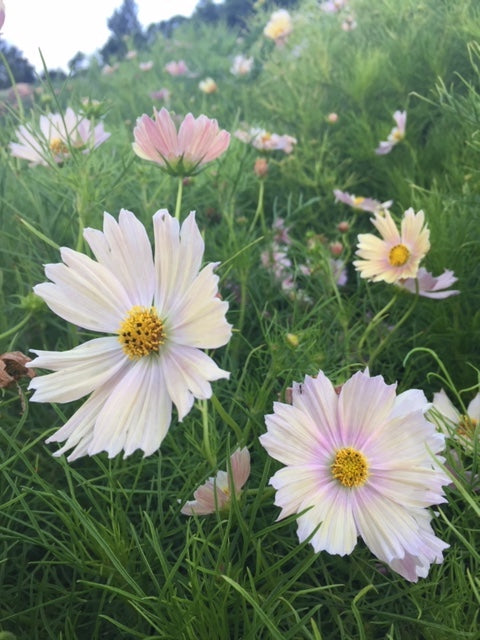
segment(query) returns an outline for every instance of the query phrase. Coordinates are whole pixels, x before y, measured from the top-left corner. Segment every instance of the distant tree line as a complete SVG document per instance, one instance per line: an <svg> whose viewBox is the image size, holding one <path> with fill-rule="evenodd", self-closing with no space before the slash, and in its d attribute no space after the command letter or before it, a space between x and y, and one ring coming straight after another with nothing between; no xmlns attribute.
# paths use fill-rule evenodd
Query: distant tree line
<svg viewBox="0 0 480 640"><path fill-rule="evenodd" d="M123 0L123 3L106 22L111 34L99 53L101 63L109 63L124 56L129 48L148 49L159 33L166 37L171 37L179 25L189 20L211 24L223 22L233 29L244 30L254 10L255 0L225 0L218 4L210 0L200 0L191 18L178 15L167 20L152 24L144 31L137 17L138 8L135 0ZM34 68L17 48L9 45L0 36L0 51L5 57L16 82L33 82L35 78ZM72 73L79 73L85 66L88 57L82 52L77 52L67 65ZM290 8L298 4L298 0L268 0L263 4L268 10L280 7ZM11 86L10 77L4 64L0 62L0 89ZM51 78L61 79L66 76L62 71L48 71Z"/></svg>

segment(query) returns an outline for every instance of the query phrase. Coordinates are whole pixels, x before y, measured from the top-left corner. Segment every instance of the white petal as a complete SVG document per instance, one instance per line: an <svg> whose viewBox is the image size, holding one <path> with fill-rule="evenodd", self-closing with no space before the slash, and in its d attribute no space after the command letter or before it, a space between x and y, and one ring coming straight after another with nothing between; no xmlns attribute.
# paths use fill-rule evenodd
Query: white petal
<svg viewBox="0 0 480 640"><path fill-rule="evenodd" d="M84 328L96 331L112 333L118 331L119 326L129 308L131 308L130 300L125 290L112 272L87 256L69 249L63 248L60 253L65 264L58 263L46 265L45 272L47 277L55 283L45 283L37 285L34 289L35 293L40 296L55 313L66 320Z"/></svg>
<svg viewBox="0 0 480 640"><path fill-rule="evenodd" d="M99 413L94 430L94 436L88 451L90 455L107 450L109 457L114 457L124 448L126 457L139 447L148 456L158 449L169 428L171 417L171 401L168 395L161 368L156 357L144 357L132 364L122 379L118 381L110 396Z"/></svg>
<svg viewBox="0 0 480 640"><path fill-rule="evenodd" d="M128 366L128 361L117 339L109 337L92 340L65 352L35 351L39 356L30 363L32 367L53 369L55 373L35 377L30 381L29 389L37 389L30 400L37 402L67 402L79 399L100 387L120 373L121 369Z"/></svg>
<svg viewBox="0 0 480 640"><path fill-rule="evenodd" d="M84 232L85 238L89 244L97 260L114 274L123 285L129 295L131 306L135 305L148 306L152 304L155 286L155 273L150 242L144 226L131 212L121 209L118 224L109 213L104 213L104 231L87 228Z"/></svg>
<svg viewBox="0 0 480 640"><path fill-rule="evenodd" d="M166 311L166 324L172 340L175 342L201 348L215 348L225 345L231 337L231 326L224 317L228 308L228 303L220 300L216 295L218 290L218 276L213 274L214 263L204 268L191 284L182 297L177 298Z"/></svg>

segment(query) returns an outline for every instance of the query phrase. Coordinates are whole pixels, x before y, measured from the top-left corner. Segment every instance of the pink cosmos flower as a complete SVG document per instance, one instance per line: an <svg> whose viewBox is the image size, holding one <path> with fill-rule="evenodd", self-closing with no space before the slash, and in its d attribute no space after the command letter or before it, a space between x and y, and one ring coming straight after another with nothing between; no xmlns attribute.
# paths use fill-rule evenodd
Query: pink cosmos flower
<svg viewBox="0 0 480 640"><path fill-rule="evenodd" d="M178 61L171 61L165 64L164 70L172 76L182 76L188 74L189 70L186 64L183 60Z"/></svg>
<svg viewBox="0 0 480 640"><path fill-rule="evenodd" d="M154 100L162 101L167 103L170 99L171 93L169 89L165 88L162 88L157 91L152 92L150 93L150 97Z"/></svg>
<svg viewBox="0 0 480 640"><path fill-rule="evenodd" d="M114 65L105 64L102 69L102 74L105 75L110 75L116 72L119 68L119 64L115 63Z"/></svg>
<svg viewBox="0 0 480 640"><path fill-rule="evenodd" d="M319 8L326 13L332 14L337 13L348 6L347 0L326 0L320 4Z"/></svg>
<svg viewBox="0 0 480 640"><path fill-rule="evenodd" d="M128 60L132 60L136 58L137 56L138 55L136 50L130 50L126 52L125 58Z"/></svg>
<svg viewBox="0 0 480 640"><path fill-rule="evenodd" d="M186 115L177 132L175 124L168 110L163 107L159 112L154 108L155 121L145 114L138 118L134 133L135 141L132 145L134 152L141 158L157 163L166 172L172 175L183 176L191 176L196 174L208 163L219 157L227 150L230 140L230 134L226 131L220 129L216 120L203 115L196 118L190 113Z"/></svg>
<svg viewBox="0 0 480 640"><path fill-rule="evenodd" d="M254 61L253 57L246 57L242 54L235 56L230 71L233 75L238 76L244 76L250 73L252 69Z"/></svg>
<svg viewBox="0 0 480 640"><path fill-rule="evenodd" d="M228 508L233 494L238 498L250 474L250 455L248 449L246 448L238 449L231 455L229 466L231 470L231 476L227 468L227 471L218 471L215 478L210 478L194 492L194 500L186 502L180 511L186 515L205 515L213 513L217 510L222 510Z"/></svg>
<svg viewBox="0 0 480 640"><path fill-rule="evenodd" d="M64 115L57 113L40 116L39 131L30 125L21 125L16 132L18 142L12 142L9 146L13 156L28 160L31 166L39 164L47 166L53 161L59 163L70 157L71 149L78 149L84 153L88 153L107 140L111 135L104 130L103 122L94 126L91 121L82 115L75 113L69 106Z"/></svg>
<svg viewBox="0 0 480 640"><path fill-rule="evenodd" d="M289 155L293 150L294 146L297 142L297 139L291 136L285 134L281 135L273 133L261 128L252 127L247 131L239 129L233 133L235 137L245 143L250 144L255 148L259 150L266 151L280 150Z"/></svg>
<svg viewBox="0 0 480 640"><path fill-rule="evenodd" d="M445 270L443 274L435 277L424 268L420 267L416 277L398 281L396 284L400 287L410 292L415 294L417 290L417 282L418 284L418 294L424 297L436 299L444 299L451 296L459 294L460 290L447 289L458 280L454 275L453 271L449 270Z"/></svg>
<svg viewBox="0 0 480 640"><path fill-rule="evenodd" d="M369 234L358 234L357 254L360 259L353 262L355 268L359 271L362 278L368 278L374 282L383 281L393 283L410 278L416 278L420 262L430 249L429 231L425 224L424 211L419 211L416 215L413 209L409 208L404 215L399 233L389 211L376 215L372 222L380 233L382 238Z"/></svg>
<svg viewBox="0 0 480 640"><path fill-rule="evenodd" d="M378 155L384 155L390 153L394 146L400 142L405 138L407 114L407 111L397 111L392 115L397 125L391 131L386 141L381 141L375 152Z"/></svg>
<svg viewBox="0 0 480 640"><path fill-rule="evenodd" d="M430 524L431 516L428 507L445 501L442 487L450 482L432 455L444 450L444 438L424 416L429 405L422 391L414 389L396 395L396 385L387 385L382 376L371 377L368 370L354 374L338 392L321 370L316 378L306 376L303 384L293 383L292 404L274 403L274 413L265 417L267 432L259 439L270 456L285 465L269 481L276 491L275 505L282 508L278 520L297 513L297 533L301 543L309 538L315 552L324 550L332 554L346 555L352 553L359 535L374 555L408 580L414 582L427 575L431 564L443 562L442 551L449 546L436 537Z"/></svg>
<svg viewBox="0 0 480 640"><path fill-rule="evenodd" d="M393 200L386 201L382 203L374 199L355 195L336 189L333 192L335 196L335 202L341 202L350 206L355 209L358 209L369 212L376 213L389 209L393 203Z"/></svg>

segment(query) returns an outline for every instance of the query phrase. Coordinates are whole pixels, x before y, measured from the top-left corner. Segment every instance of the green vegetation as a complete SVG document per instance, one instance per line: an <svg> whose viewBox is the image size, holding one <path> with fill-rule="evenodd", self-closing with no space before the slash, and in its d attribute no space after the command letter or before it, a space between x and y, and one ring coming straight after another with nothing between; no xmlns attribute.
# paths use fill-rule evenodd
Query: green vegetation
<svg viewBox="0 0 480 640"><path fill-rule="evenodd" d="M454 477L432 523L437 536L449 544L444 561L413 585L380 563L360 540L351 556L315 554L308 542L298 544L295 516L279 521L269 477L280 467L257 442L273 404L295 382L322 370L338 385L365 366L402 390L422 389L429 400L443 386L460 409L478 393L480 340L479 238L480 206L480 8L475 0L350 0L350 9L329 15L314 1L304 0L291 12L294 29L283 46L277 46L261 33L271 14L258 7L241 33L222 23L181 23L168 38L159 32L149 48L119 62L117 71L105 75L98 63L57 85L47 77L35 94L0 105L0 351L68 350L92 336L53 314L31 289L45 279L44 264L60 262L58 246L87 250L80 233L83 227L102 228L104 210L116 217L121 208L133 211L151 233L151 216L162 207L175 212L177 181L132 153L135 118L164 106L179 115L204 113L229 132L256 126L298 139L292 153L261 152L233 137L227 152L183 185L182 219L193 209L206 241L205 261L219 261L220 288L234 332L229 344L215 352L215 361L232 376L214 383L206 417L199 402L180 424L175 417L159 452L143 459L140 451L125 459L102 454L73 461L51 457L57 446L43 444L82 403L30 404L26 377L0 392L0 638L38 640L162 639L201 640L476 640L479 636L479 450L467 451L453 438L447 439L447 464ZM417 296L384 282L366 282L353 267L358 233L375 233L370 214L335 201L333 189L392 203L391 212L398 224L407 208L424 211L432 245L422 265L435 275L453 269L460 295L438 300ZM40 115L69 107L103 123L111 138L89 154L75 153L63 163L32 167L9 152L20 124L38 125ZM244 491L227 512L188 518L179 509L207 477L215 475L238 445L249 447L253 469ZM263 264L271 257L280 219L292 242L283 246L290 263L288 286ZM396 110L407 111L406 136L386 155L375 155L377 144L388 137ZM254 57L253 71L239 78L229 71L237 54ZM333 270L331 243L340 243L336 257L344 262L347 280L340 284ZM163 68L171 60L184 60L191 73L173 78ZM262 155L268 159L268 174L260 179L254 172L255 160ZM197 86L206 77L214 78L219 90L207 96ZM152 99L151 92L168 89L167 102ZM347 14L357 25L347 32L341 26ZM138 63L152 60L152 69L140 72ZM101 101L82 108L83 98ZM209 432L208 450L204 432L206 419Z"/></svg>

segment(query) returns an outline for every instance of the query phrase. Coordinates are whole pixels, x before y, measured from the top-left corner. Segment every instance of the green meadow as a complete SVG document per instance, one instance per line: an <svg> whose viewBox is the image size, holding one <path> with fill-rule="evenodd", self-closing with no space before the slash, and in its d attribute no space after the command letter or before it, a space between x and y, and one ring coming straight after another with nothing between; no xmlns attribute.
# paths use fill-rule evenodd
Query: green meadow
<svg viewBox="0 0 480 640"><path fill-rule="evenodd" d="M44 444L84 402L31 402L30 377L4 363L13 380L2 382L0 397L0 640L268 640L478 640L480 601L480 430L474 401L480 385L480 5L474 0L353 0L335 13L310 0L302 0L290 11L292 30L279 44L263 33L275 7L259 6L241 31L220 23L182 22L169 38L159 33L148 48L111 62L112 73L97 62L61 81L45 76L26 97L15 85L0 106L0 353L21 352L34 359L31 349L65 352L99 335L58 317L32 289L46 280L45 265L61 262L60 246L93 256L82 230L103 228L104 211L117 219L121 208L132 212L144 224L153 245L152 215L164 208L184 221L192 210L205 243L204 265L213 261L232 334L226 345L206 352L231 377L212 381L213 397L197 401L181 422L174 407L169 431L157 452L109 456L103 452L69 461L66 455L53 457L59 443ZM428 509L434 534L449 546L423 577L411 582L378 559L360 536L353 552L342 555L315 550L297 537L298 512L280 520L270 479L282 466L260 443L275 401L288 404L292 385L322 371L337 387L365 368L398 391L421 390L429 402L443 388L459 414L455 424L434 410L436 428L446 434L441 468L448 477L444 502ZM407 210L424 211L430 246L420 265L436 278L449 269L456 279L450 287L459 294L427 297L414 277L411 286L363 277L356 266L359 234L381 235L372 223L375 213L361 209L362 197L386 203L398 229ZM232 136L227 151L190 177L174 177L132 151L136 119L151 112L165 107L181 121L187 113L212 118ZM44 165L15 157L10 147L21 125L37 131L41 115L64 113L69 106L111 135L88 154L71 147L59 163L43 138ZM229 457L239 447L249 448L252 471L241 492L231 492L229 506L207 515L185 515L180 510L200 485L223 469L232 481ZM295 139L291 149L260 149L234 135L254 128ZM406 127L384 156L374 152L395 128L394 113L406 111ZM231 72L237 55L253 58L252 68L242 76ZM188 73L170 76L164 65L183 60ZM335 198L334 189L355 195L354 207ZM206 94L198 83L212 77L217 90Z"/></svg>

